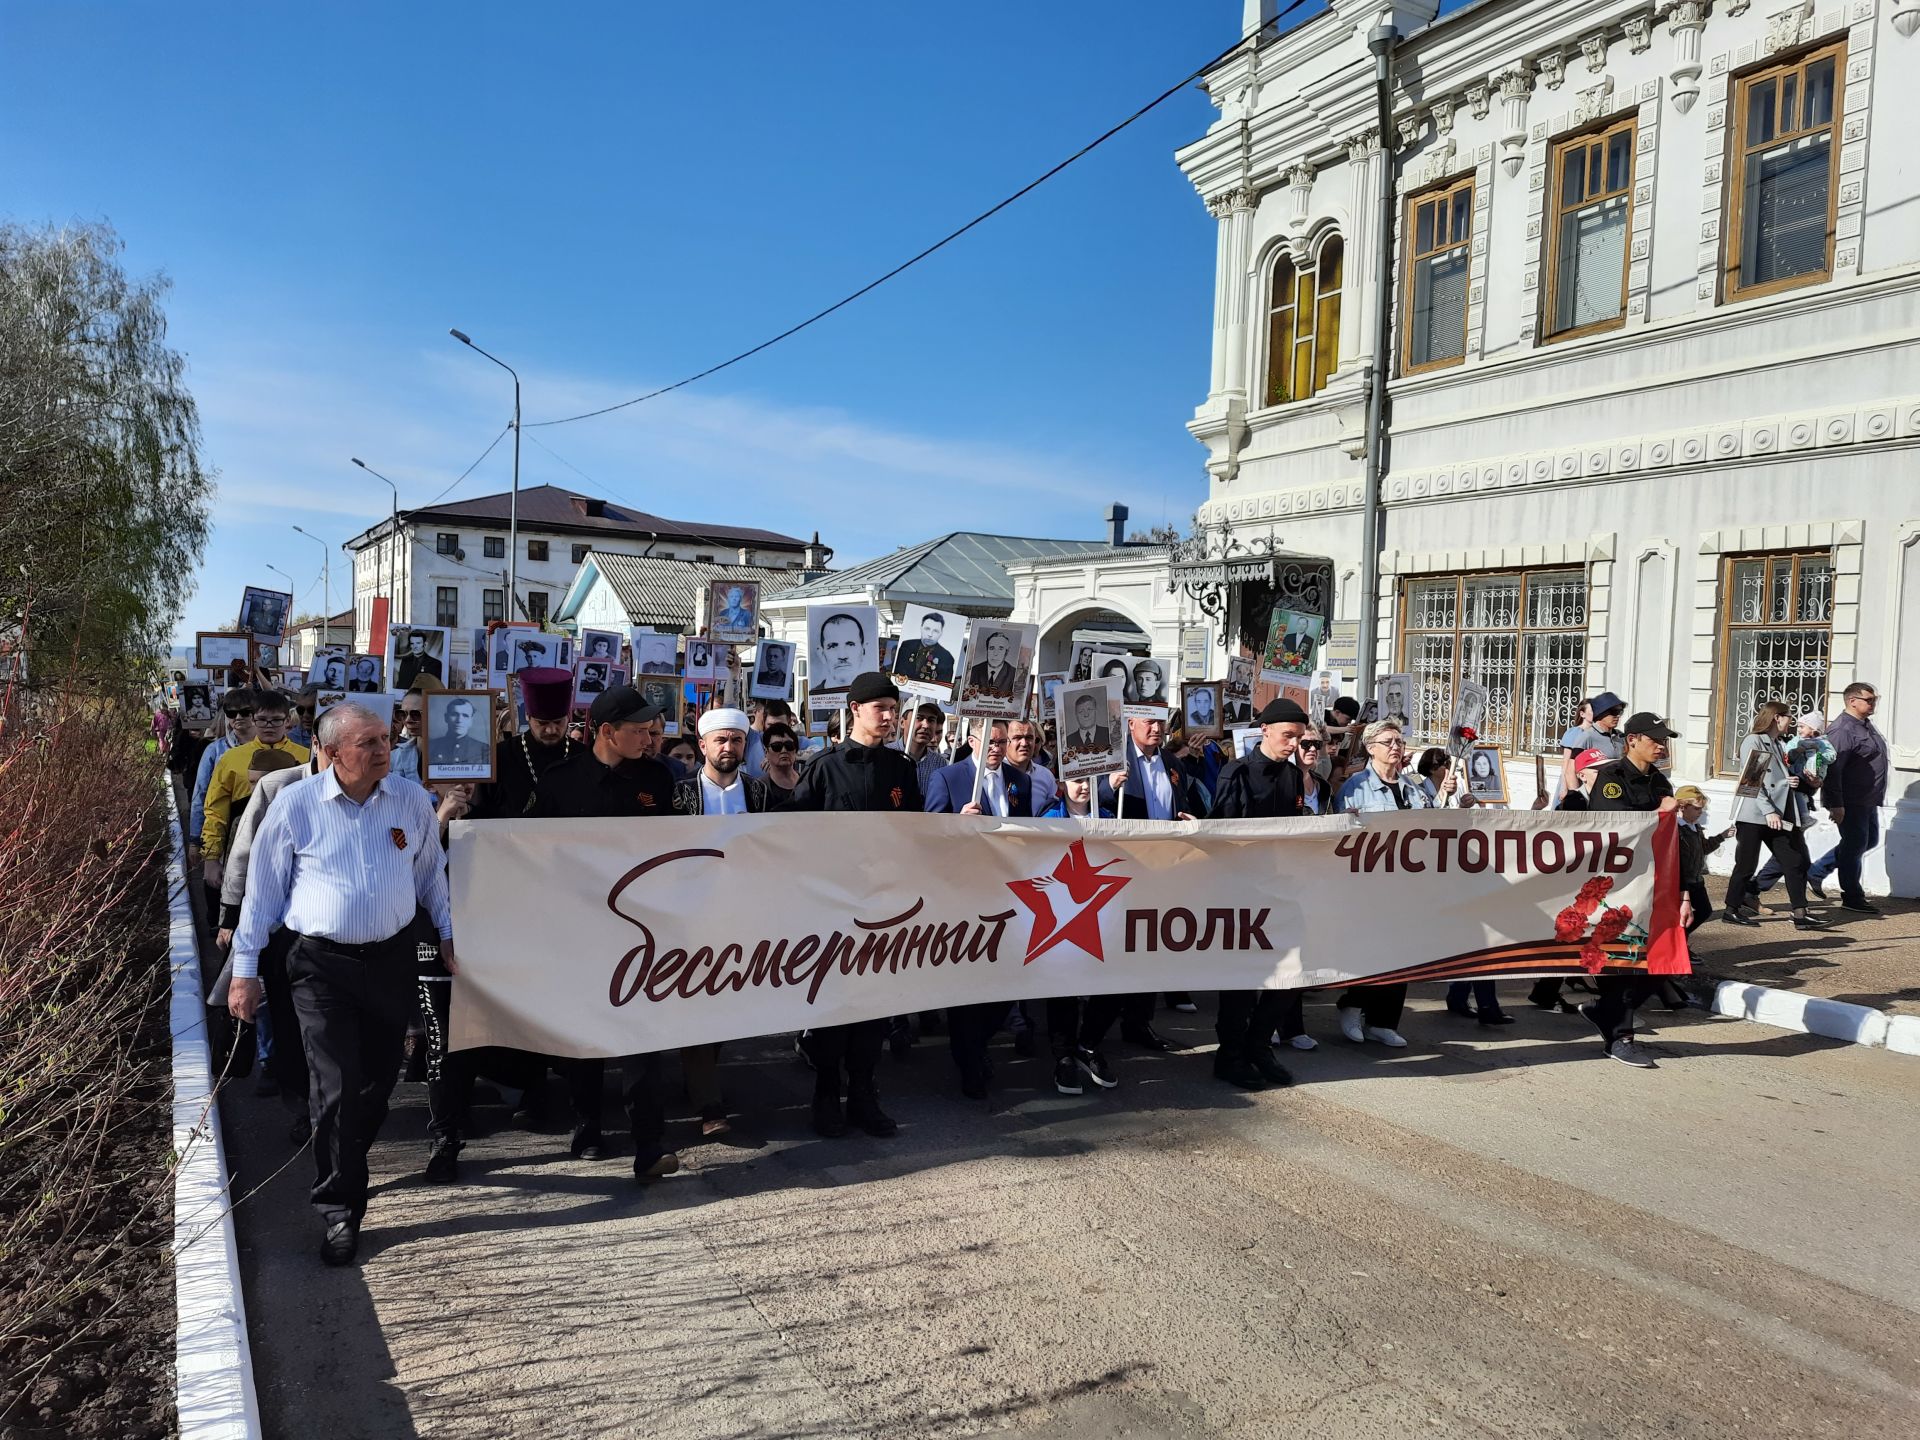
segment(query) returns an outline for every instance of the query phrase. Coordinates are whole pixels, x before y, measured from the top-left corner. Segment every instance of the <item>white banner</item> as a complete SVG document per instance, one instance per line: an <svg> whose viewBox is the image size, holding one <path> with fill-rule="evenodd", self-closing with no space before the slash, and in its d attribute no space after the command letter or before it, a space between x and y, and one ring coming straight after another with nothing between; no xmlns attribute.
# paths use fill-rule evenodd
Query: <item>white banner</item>
<svg viewBox="0 0 1920 1440"><path fill-rule="evenodd" d="M617 1056L991 1000L1181 989L1266 988L1574 973L1603 967L1686 973L1675 832L1672 817L1484 810L1341 815L1322 819L1166 823L999 820L992 817L834 813L692 818L455 822L450 843L455 942L462 970L453 987L452 1048L500 1044L558 1056Z"/></svg>

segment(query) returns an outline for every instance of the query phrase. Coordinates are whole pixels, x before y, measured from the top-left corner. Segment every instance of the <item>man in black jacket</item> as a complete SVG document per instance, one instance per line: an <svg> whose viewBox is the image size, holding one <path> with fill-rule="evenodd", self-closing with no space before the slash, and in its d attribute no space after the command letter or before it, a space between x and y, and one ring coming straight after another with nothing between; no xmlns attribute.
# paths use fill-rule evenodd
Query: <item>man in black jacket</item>
<svg viewBox="0 0 1920 1440"><path fill-rule="evenodd" d="M597 695L589 711L591 747L544 772L531 816L579 818L665 816L673 812L674 781L666 766L648 755L651 724L661 712L647 704L637 690L625 685ZM679 1170L678 1155L664 1149L665 1121L658 1052L623 1059L624 1097L635 1147L634 1174L642 1184ZM577 1122L570 1149L577 1158L599 1159L606 1153L600 1123L603 1059L568 1061L568 1080Z"/></svg>
<svg viewBox="0 0 1920 1440"><path fill-rule="evenodd" d="M1271 701L1257 716L1263 732L1258 748L1228 765L1219 778L1213 817L1226 819L1288 817L1302 815L1302 776L1295 752L1307 726L1307 714L1296 702L1283 697ZM1221 991L1216 1026L1218 1041L1214 1064L1215 1077L1249 1090L1292 1084L1292 1076L1272 1053L1271 1040L1276 1031L1300 1032L1301 995L1297 989Z"/></svg>
<svg viewBox="0 0 1920 1440"><path fill-rule="evenodd" d="M892 681L878 671L855 676L848 689L849 739L809 762L781 810L902 813L921 812L924 804L913 761L885 744L899 723L899 693ZM817 1073L812 1122L817 1133L830 1138L846 1134L849 1122L876 1137L891 1136L899 1127L879 1106L875 1073L889 1022L883 1018L809 1031L807 1053ZM846 1106L841 1108L841 1068L846 1071Z"/></svg>
<svg viewBox="0 0 1920 1440"><path fill-rule="evenodd" d="M1632 715L1621 727L1626 736L1623 758L1598 766L1591 784L1588 807L1592 811L1664 812L1678 809L1671 785L1657 764L1677 737L1664 720L1646 711ZM1580 1006L1580 1012L1598 1028L1608 1056L1637 1068L1656 1068L1656 1062L1633 1041L1632 1012L1659 989L1659 979L1642 973L1623 975L1603 974L1595 977L1596 1001ZM1682 925L1690 920L1691 905L1682 901Z"/></svg>

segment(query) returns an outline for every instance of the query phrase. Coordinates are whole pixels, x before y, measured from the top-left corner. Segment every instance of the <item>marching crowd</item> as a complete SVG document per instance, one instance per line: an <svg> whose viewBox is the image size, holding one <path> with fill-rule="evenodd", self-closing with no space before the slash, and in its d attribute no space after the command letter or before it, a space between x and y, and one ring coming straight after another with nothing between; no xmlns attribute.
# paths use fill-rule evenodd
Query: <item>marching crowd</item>
<svg viewBox="0 0 1920 1440"><path fill-rule="evenodd" d="M785 702L705 709L669 742L663 712L630 686L606 690L579 714L570 670L520 671L526 728L501 736L492 783L420 784L424 695L439 683L421 675L388 719L350 697L315 717L315 692L234 687L223 694L220 733L203 741L162 708L154 725L189 796L189 859L204 880L224 969L209 1001L251 1024L263 1089L288 1107L295 1144L313 1144L324 1261L352 1260L368 1199L367 1160L407 1054L428 1086L430 1182L454 1182L475 1078L485 1075L520 1091L529 1108L557 1072L572 1108L572 1155L602 1158L604 1062L445 1048L451 979L459 972L445 867L445 827L456 818L622 817L912 809L1018 817L1253 818L1474 804L1447 749L1410 750L1402 716L1366 720L1350 698L1315 719L1284 697L1257 714L1258 746L1235 760L1213 739L1169 733L1165 720L1129 720L1125 767L1095 779L1056 779L1059 738L1034 721L979 723L947 751L947 717L933 704L906 709L886 674L860 674L848 689L845 739L811 753ZM1888 748L1873 723L1875 687L1853 683L1834 722L1762 704L1741 750L1741 781L1730 826L1708 834L1704 793L1666 778L1670 726L1607 692L1588 701L1563 739L1560 782L1534 808L1680 812L1683 919L1691 931L1713 916L1705 857L1731 836L1736 854L1720 914L1731 925L1756 925L1760 895L1783 879L1796 928L1823 926L1808 904L1836 876L1843 908L1873 913L1861 887L1862 856L1877 845ZM795 1043L815 1077L811 1124L821 1136L894 1134L876 1083L882 1054L944 1027L964 1096L988 1094L991 1038L1005 1027L1025 1054L1044 1028L1059 1093L1118 1085L1104 1051L1117 1024L1120 1043L1152 1052L1178 1049L1153 1027L1159 1004L1195 1011L1187 994L1050 998L1039 1015L1004 1001L807 1031ZM1221 993L1212 1068L1220 1082L1252 1091L1292 1083L1274 1047L1313 1050L1298 989ZM1535 984L1531 1004L1585 1015L1611 1058L1643 1069L1655 1063L1634 1041L1634 1012L1662 989L1645 974L1608 974ZM680 1168L666 1141L665 1059L656 1052L619 1061L637 1180L646 1183ZM1355 984L1336 997L1337 1025L1346 1041L1400 1049L1406 986ZM677 1069L709 1138L734 1125L718 1080L718 1044L680 1049ZM1491 980L1449 985L1447 1011L1487 1026L1509 1023ZM1837 848L1815 862L1805 841L1817 805L1840 830ZM1592 992L1580 1005L1561 998L1568 985Z"/></svg>

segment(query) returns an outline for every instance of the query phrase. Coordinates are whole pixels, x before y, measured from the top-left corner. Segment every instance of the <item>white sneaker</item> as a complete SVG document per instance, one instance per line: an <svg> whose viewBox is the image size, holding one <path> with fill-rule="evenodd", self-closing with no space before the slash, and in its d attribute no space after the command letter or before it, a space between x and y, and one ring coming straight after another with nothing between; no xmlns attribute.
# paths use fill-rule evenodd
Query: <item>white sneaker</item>
<svg viewBox="0 0 1920 1440"><path fill-rule="evenodd" d="M1408 1042L1393 1028L1368 1026L1364 1030L1365 1037L1390 1048L1406 1048Z"/></svg>
<svg viewBox="0 0 1920 1440"><path fill-rule="evenodd" d="M1312 1036L1302 1033L1291 1037L1289 1043L1293 1049L1305 1051L1317 1049L1317 1042Z"/></svg>
<svg viewBox="0 0 1920 1440"><path fill-rule="evenodd" d="M1355 1043L1361 1043L1365 1040L1363 1011L1357 1008L1342 1008L1337 1011L1338 1020L1343 1035L1349 1040Z"/></svg>

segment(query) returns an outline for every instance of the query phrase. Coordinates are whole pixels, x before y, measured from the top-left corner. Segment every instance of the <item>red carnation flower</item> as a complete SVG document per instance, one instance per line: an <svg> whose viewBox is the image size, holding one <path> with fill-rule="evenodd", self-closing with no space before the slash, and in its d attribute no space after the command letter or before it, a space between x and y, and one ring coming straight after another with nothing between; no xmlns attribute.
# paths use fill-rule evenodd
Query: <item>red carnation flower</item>
<svg viewBox="0 0 1920 1440"><path fill-rule="evenodd" d="M1586 913L1582 908L1569 907L1558 913L1555 924L1555 937L1560 942L1569 943L1580 939L1586 928Z"/></svg>

